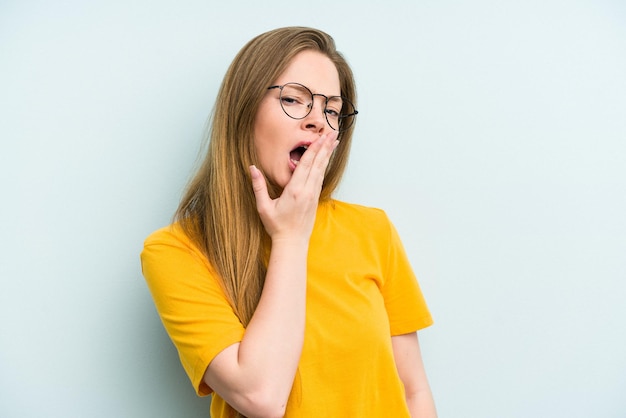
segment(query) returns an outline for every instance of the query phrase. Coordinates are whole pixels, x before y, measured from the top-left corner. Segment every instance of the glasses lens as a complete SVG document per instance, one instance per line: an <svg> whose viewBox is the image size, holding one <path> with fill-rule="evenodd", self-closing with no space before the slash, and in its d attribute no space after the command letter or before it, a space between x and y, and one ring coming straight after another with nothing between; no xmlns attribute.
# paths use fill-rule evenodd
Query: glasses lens
<svg viewBox="0 0 626 418"><path fill-rule="evenodd" d="M295 119L303 119L309 114L313 106L314 97L311 91L306 87L297 83L287 83L281 88L280 99L281 107L288 116ZM353 124L357 112L356 111L353 104L346 98L338 96L329 97L326 103L325 114L328 123L332 129L339 131L347 130Z"/></svg>
<svg viewBox="0 0 626 418"><path fill-rule="evenodd" d="M295 119L301 119L307 116L310 110L313 99L312 93L304 86L297 84L290 83L283 86L280 97L281 106L287 115Z"/></svg>
<svg viewBox="0 0 626 418"><path fill-rule="evenodd" d="M335 96L329 98L326 107L326 117L329 124L334 130L341 131L347 130L353 123L355 119L356 113L354 105L347 99L343 97Z"/></svg>

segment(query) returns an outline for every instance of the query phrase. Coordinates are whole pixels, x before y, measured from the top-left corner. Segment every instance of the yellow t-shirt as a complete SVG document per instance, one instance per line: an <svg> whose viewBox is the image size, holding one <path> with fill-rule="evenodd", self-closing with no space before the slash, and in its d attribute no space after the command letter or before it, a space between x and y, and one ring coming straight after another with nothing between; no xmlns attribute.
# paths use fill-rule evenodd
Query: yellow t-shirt
<svg viewBox="0 0 626 418"><path fill-rule="evenodd" d="M404 397L404 389L396 370L390 337L413 332L429 325L433 322L396 230L383 211L333 200L319 206L309 247L307 281L306 323L304 345L297 373L287 406L286 417L409 417ZM231 309L207 260L176 224L159 230L148 237L141 255L143 272L163 323L179 354L182 364L198 394L207 396L212 391L202 380L206 367L216 355L231 344L241 341L246 331ZM211 417L225 417L225 401L214 393L211 408Z"/></svg>

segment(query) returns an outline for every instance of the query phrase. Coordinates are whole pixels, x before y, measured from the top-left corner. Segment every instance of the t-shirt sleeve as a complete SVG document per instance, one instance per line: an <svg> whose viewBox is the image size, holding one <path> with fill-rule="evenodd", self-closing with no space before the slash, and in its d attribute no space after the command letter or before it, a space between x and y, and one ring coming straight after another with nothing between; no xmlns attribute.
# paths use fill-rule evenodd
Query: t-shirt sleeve
<svg viewBox="0 0 626 418"><path fill-rule="evenodd" d="M212 391L202 380L207 367L216 355L228 346L241 341L244 333L244 328L231 308L213 271L205 258L197 248L193 246L180 229L168 227L154 233L146 239L141 256L142 270L162 322L177 350L182 364L199 396L209 395Z"/></svg>
<svg viewBox="0 0 626 418"><path fill-rule="evenodd" d="M413 332L433 324L433 320L417 280L397 231L387 217L388 232L386 262L384 273L384 283L381 289L390 323L391 335L399 335Z"/></svg>

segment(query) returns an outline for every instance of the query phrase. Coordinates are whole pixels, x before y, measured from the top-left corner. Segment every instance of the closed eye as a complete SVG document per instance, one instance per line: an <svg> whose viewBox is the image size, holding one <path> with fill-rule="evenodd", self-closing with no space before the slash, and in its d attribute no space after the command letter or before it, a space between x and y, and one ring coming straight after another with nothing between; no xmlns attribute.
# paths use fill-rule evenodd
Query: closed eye
<svg viewBox="0 0 626 418"><path fill-rule="evenodd" d="M340 117L339 116L339 112L333 109L326 108L326 114L331 117L336 118Z"/></svg>
<svg viewBox="0 0 626 418"><path fill-rule="evenodd" d="M325 111L327 116L336 119L340 117L341 111L343 105L343 101L339 96L334 96L327 99L326 107Z"/></svg>
<svg viewBox="0 0 626 418"><path fill-rule="evenodd" d="M284 94L281 98L282 104L287 106L294 105L305 105L304 101L302 98L293 96L284 96Z"/></svg>

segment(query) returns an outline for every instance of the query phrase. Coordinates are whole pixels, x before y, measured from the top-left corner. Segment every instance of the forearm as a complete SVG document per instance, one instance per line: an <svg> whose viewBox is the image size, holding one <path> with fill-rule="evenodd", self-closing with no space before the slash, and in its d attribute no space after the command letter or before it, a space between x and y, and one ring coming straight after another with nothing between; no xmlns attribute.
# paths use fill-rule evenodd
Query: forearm
<svg viewBox="0 0 626 418"><path fill-rule="evenodd" d="M269 264L261 297L241 342L227 348L217 355L209 365L205 374L205 382L226 400L231 406L250 417L283 416L301 354L304 339L307 259L309 241L313 228L325 170L331 155L338 143L336 133L321 136L310 144L278 199L270 199L263 173L253 165L249 168L259 216L272 242Z"/></svg>
<svg viewBox="0 0 626 418"><path fill-rule="evenodd" d="M404 386L407 405L412 418L436 418L437 414L434 401L423 363L418 338L416 332L392 337L392 343L397 370Z"/></svg>
<svg viewBox="0 0 626 418"><path fill-rule="evenodd" d="M238 363L241 368L247 372L247 384L273 389L277 395L288 395L290 391L300 357L304 338L306 287L306 264L308 240L303 242L285 241L273 242L264 288L257 308L247 328L239 349Z"/></svg>
<svg viewBox="0 0 626 418"><path fill-rule="evenodd" d="M436 410L433 397L431 391L428 389L421 392L409 394L407 392L406 400L412 418L436 418L437 416Z"/></svg>
<svg viewBox="0 0 626 418"><path fill-rule="evenodd" d="M306 288L306 262L308 247L308 239L304 240L282 240L273 242L264 286L259 303L240 343L228 348L218 355L209 366L205 375L206 382L230 404L248 416L280 416L280 412L286 405L300 358L304 336Z"/></svg>

